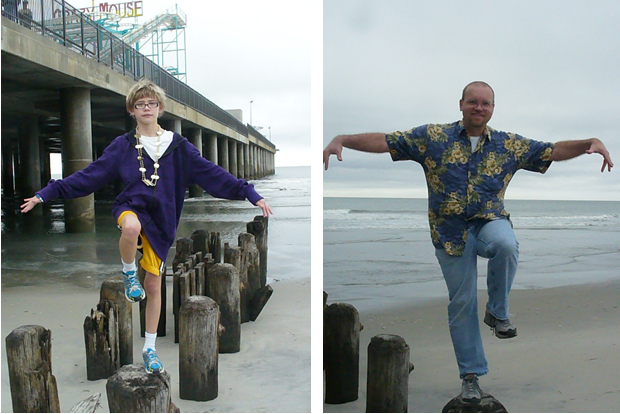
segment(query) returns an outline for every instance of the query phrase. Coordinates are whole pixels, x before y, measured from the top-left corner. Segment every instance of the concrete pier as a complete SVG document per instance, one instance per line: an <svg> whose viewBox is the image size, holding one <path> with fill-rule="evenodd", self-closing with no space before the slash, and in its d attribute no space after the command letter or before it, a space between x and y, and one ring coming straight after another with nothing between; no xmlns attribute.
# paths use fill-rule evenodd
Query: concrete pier
<svg viewBox="0 0 620 414"><path fill-rule="evenodd" d="M23 194L33 194L41 188L41 174L40 151L40 135L37 115L28 115L23 118L18 132L23 139L23 145L20 146L20 156L21 154L20 164L25 167L22 172L23 182ZM34 215L37 216L42 214L42 206L38 205L30 212Z"/></svg>
<svg viewBox="0 0 620 414"><path fill-rule="evenodd" d="M91 123L91 107L90 90L86 88L65 88L60 91L61 115L62 154L63 176L66 177L85 168L93 161L92 154L93 149ZM87 232L95 230L94 193L83 197L65 201L65 224L67 232Z"/></svg>
<svg viewBox="0 0 620 414"><path fill-rule="evenodd" d="M202 156L203 154L202 133L202 129L194 129L190 131L188 138L190 142L196 146ZM196 185L192 185L189 189L189 197L200 197L204 193L203 189Z"/></svg>
<svg viewBox="0 0 620 414"><path fill-rule="evenodd" d="M2 187L4 197L30 197L50 179L50 153L62 153L63 175L67 176L84 168L100 155L115 137L135 128L135 120L129 117L125 108L125 97L129 90L144 73L127 73L134 66L117 64L123 57L119 56L113 68L108 60L99 62L95 53L98 43L85 45L89 53L66 47L57 41L30 29L36 26L17 19L2 17ZM164 115L159 120L162 127L186 136L200 150L202 155L238 177L255 180L271 172L258 163L268 160L272 166L276 148L269 140L253 128L215 105L149 61L149 71L169 95ZM94 196L90 195L79 199L65 201L66 232L94 231ZM120 191L121 187L118 183L112 183L104 189L105 195ZM75 36L80 27L72 24L73 32L67 32L65 36ZM202 195L202 190L190 189L190 196ZM127 56L138 53L126 45ZM15 211L15 205L10 205L6 210Z"/></svg>

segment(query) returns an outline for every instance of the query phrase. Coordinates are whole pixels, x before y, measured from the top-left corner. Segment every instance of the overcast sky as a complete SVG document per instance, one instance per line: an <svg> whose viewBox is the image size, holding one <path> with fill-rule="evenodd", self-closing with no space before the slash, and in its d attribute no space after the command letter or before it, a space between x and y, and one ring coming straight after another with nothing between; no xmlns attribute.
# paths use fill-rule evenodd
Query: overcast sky
<svg viewBox="0 0 620 414"><path fill-rule="evenodd" d="M244 123L250 123L250 101L252 101L252 125L262 127L261 131L268 139L271 126L271 140L279 150L275 158L276 167L283 166L309 165L310 137L310 83L311 75L310 62L311 22L309 18L310 0L259 0L255 1L241 0L216 1L212 0L143 0L143 16L138 18L139 24L144 22L176 4L187 16L186 39L187 71L187 84L223 109L242 109ZM79 8L93 6L93 0L68 0L70 4ZM100 3L125 3L120 0L105 1L94 0L97 9ZM123 22L132 23L135 19L127 19Z"/></svg>
<svg viewBox="0 0 620 414"><path fill-rule="evenodd" d="M602 158L596 154L554 164L544 176L520 170L511 183L505 197L516 199L575 199L620 200L620 137L617 126L620 112L620 0L533 1L484 1L339 0L324 2L323 9L323 78L323 147L337 134L405 130L427 123L446 123L461 119L458 103L463 87L472 80L485 80L495 89L497 106L489 125L497 129L517 133L532 139L552 142L597 137L605 143L616 165L612 172L601 174ZM329 170L323 174L324 196L426 197L427 192L422 167L411 161L392 162L389 154L366 154L344 149L342 164L333 159Z"/></svg>

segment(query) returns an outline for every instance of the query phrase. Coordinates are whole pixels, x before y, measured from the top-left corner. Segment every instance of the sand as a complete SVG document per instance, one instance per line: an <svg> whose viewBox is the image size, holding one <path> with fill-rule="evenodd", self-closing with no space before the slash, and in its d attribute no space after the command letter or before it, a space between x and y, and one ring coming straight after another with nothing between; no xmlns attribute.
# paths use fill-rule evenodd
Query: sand
<svg viewBox="0 0 620 414"><path fill-rule="evenodd" d="M241 352L233 354L221 354L219 358L219 396L214 400L205 403L179 399L178 344L174 344L174 327L171 309L168 313L167 335L157 339L157 350L166 370L171 374L172 400L183 412L310 412L310 278L282 280L271 285L275 292L256 321L242 324ZM105 388L106 380L90 381L86 379L84 334L82 326L85 318L98 301L99 294L97 289L64 283L2 288L2 344L4 349L4 339L14 328L29 324L41 325L52 331L52 373L57 379L61 410L66 413L78 402L97 392L102 393L101 406L96 412L109 412ZM2 412L12 412L6 352L2 349ZM139 337L138 304L133 307L134 327L134 363L140 362L143 339ZM173 291L169 277L168 295ZM171 295L167 303L172 304Z"/></svg>
<svg viewBox="0 0 620 414"><path fill-rule="evenodd" d="M508 412L618 412L620 408L620 280L609 282L530 290L512 290L510 297L511 319L518 328L517 338L500 340L483 324L483 339L490 372L480 378L480 387L504 404ZM364 326L360 341L360 388L358 401L337 405L324 405L324 412L365 412L366 382L367 348L371 337L380 334L394 334L402 336L410 347L411 361L416 367L409 377L409 412L440 412L446 403L460 392L461 383L447 325L447 298L428 303L390 308L372 313L360 313L360 319ZM486 302L486 292L479 290L479 302L481 318Z"/></svg>

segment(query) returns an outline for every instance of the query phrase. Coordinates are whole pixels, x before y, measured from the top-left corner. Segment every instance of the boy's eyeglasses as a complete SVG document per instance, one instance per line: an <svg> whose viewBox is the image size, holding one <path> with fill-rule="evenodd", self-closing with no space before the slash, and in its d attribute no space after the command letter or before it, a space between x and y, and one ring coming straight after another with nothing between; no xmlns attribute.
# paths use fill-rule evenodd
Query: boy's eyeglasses
<svg viewBox="0 0 620 414"><path fill-rule="evenodd" d="M159 106L159 102L149 102L147 103L140 103L134 104L134 108L137 109L143 109L147 106L150 108L155 108Z"/></svg>

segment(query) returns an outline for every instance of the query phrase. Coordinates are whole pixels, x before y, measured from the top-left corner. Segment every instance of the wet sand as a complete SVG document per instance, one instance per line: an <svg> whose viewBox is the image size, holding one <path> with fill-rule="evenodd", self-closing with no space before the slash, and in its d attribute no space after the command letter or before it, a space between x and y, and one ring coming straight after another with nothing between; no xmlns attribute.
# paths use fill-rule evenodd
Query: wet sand
<svg viewBox="0 0 620 414"><path fill-rule="evenodd" d="M497 339L481 320L484 345L490 373L480 378L480 387L504 404L508 412L617 412L620 405L620 279L608 282L539 289L513 290L510 295L511 320L517 325L518 337L507 340ZM338 405L324 404L324 412L365 412L367 349L371 337L380 334L394 334L402 336L410 347L411 361L416 367L409 377L409 412L440 412L446 403L460 392L461 383L447 325L447 298L419 304L384 307L378 311L359 313L363 327L360 343L360 389L358 401ZM479 314L482 319L487 292L479 289Z"/></svg>
<svg viewBox="0 0 620 414"><path fill-rule="evenodd" d="M220 354L219 359L219 396L214 400L205 403L179 399L178 344L174 344L174 325L171 308L171 277L168 282L169 306L166 336L157 339L157 351L166 369L171 375L172 401L184 412L310 412L310 281L309 277L292 279L270 284L275 291L256 321L242 324L241 352L233 354ZM106 380L90 381L86 379L86 361L83 328L84 319L99 300L99 290L64 283L2 288L2 338L6 337L14 328L29 324L41 325L52 331L52 373L57 379L61 410L66 413L78 402L97 392L102 393L101 405L96 412L109 412L105 388ZM2 412L12 412L6 354L2 351ZM142 339L139 335L139 317L138 304L133 304L134 363L141 362Z"/></svg>

